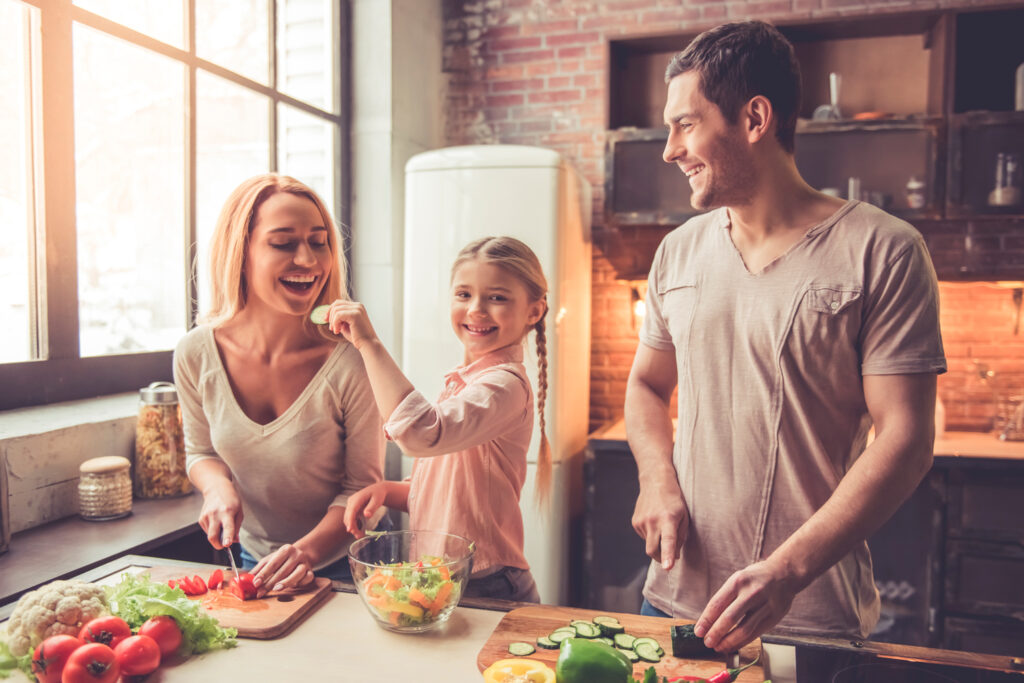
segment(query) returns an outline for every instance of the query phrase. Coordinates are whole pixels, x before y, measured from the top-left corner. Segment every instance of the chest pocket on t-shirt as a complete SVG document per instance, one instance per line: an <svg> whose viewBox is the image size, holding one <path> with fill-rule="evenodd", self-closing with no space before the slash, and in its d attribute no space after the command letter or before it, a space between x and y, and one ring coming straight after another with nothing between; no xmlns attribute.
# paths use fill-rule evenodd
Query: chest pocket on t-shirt
<svg viewBox="0 0 1024 683"><path fill-rule="evenodd" d="M861 297L861 291L859 287L847 287L823 285L811 285L806 296L806 304L811 310L830 315L838 315L857 303Z"/></svg>
<svg viewBox="0 0 1024 683"><path fill-rule="evenodd" d="M658 292L660 296L662 313L670 332L677 354L683 353L688 348L694 314L696 306L698 290L695 281L676 281L660 287Z"/></svg>
<svg viewBox="0 0 1024 683"><path fill-rule="evenodd" d="M862 289L855 285L814 285L809 286L798 309L794 320L791 340L796 345L792 350L797 353L820 359L827 359L828 363L854 366L858 365L858 346L861 323Z"/></svg>

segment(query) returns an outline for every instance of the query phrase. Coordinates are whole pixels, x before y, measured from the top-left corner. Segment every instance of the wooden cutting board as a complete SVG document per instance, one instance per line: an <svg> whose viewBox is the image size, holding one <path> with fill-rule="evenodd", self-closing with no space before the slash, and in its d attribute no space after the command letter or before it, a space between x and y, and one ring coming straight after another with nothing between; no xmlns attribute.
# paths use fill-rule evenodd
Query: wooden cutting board
<svg viewBox="0 0 1024 683"><path fill-rule="evenodd" d="M516 609L506 614L492 633L478 655L478 668L482 671L495 661L514 657L507 651L510 642L525 642L535 645L537 637L549 634L560 626L567 626L572 619L592 620L595 615L605 615L617 618L629 634L655 638L666 652L661 661L653 665L659 674L668 677L686 675L708 678L725 668L725 655L707 659L677 659L671 655L670 626L678 624L693 623L687 620L652 617L631 614L596 611L576 608L538 605ZM737 683L761 683L765 679L760 665L755 665L738 676ZM762 650L758 639L740 651L740 664L746 664L753 660ZM538 648L529 658L546 661L553 669L560 651ZM652 663L641 662L634 664L634 675L639 677Z"/></svg>
<svg viewBox="0 0 1024 683"><path fill-rule="evenodd" d="M237 628L239 637L258 639L271 639L285 634L321 604L331 591L331 582L329 578L317 577L314 582L301 589L271 592L262 598L244 601L239 599L224 588L189 598L199 602L205 611L217 619L222 627ZM132 568L137 573L148 573L153 581L164 582L184 576L188 570L182 567L164 566L156 566L145 568ZM205 581L216 567L212 566L201 571L190 570L189 577L199 574ZM232 575L230 568L223 568L226 579Z"/></svg>

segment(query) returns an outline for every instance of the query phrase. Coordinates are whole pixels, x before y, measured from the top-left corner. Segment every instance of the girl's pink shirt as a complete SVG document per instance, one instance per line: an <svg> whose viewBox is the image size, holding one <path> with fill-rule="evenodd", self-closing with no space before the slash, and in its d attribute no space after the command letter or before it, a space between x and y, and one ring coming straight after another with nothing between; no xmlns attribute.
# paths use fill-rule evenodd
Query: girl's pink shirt
<svg viewBox="0 0 1024 683"><path fill-rule="evenodd" d="M408 455L419 459L413 465L409 503L411 528L455 533L477 542L472 573L505 566L530 569L523 553L524 533L519 501L526 474L526 455L533 429L533 396L524 368L522 343L496 350L445 375L445 386L436 404L432 404L415 390L398 405L384 426L385 432Z"/></svg>

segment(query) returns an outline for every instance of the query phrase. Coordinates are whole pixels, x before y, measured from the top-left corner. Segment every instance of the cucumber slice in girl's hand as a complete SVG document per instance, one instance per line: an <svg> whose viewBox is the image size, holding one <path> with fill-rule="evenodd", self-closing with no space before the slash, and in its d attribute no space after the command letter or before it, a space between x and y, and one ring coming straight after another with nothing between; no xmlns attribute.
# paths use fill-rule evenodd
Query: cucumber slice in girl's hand
<svg viewBox="0 0 1024 683"><path fill-rule="evenodd" d="M310 318L312 322L318 325L323 325L328 323L328 316L330 308L330 304L324 304L314 308L310 314Z"/></svg>

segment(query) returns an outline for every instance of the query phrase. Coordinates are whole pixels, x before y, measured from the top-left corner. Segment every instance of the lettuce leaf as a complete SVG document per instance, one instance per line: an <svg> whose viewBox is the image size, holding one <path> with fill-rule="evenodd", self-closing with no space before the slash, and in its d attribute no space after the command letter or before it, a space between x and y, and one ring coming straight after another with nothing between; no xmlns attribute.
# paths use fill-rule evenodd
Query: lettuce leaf
<svg viewBox="0 0 1024 683"><path fill-rule="evenodd" d="M21 670L27 677L31 681L36 679L32 670L32 654L30 653L20 657L14 656L10 651L6 642L0 637L0 679L6 679L16 670Z"/></svg>
<svg viewBox="0 0 1024 683"><path fill-rule="evenodd" d="M203 612L198 602L190 601L180 588L170 588L167 584L154 582L145 573L137 575L123 573L119 585L105 587L111 612L125 620L135 630L150 617L164 615L174 618L183 634L183 642L179 653L185 656L201 653L218 648L231 648L237 645L237 630L233 628L222 628L215 618Z"/></svg>

